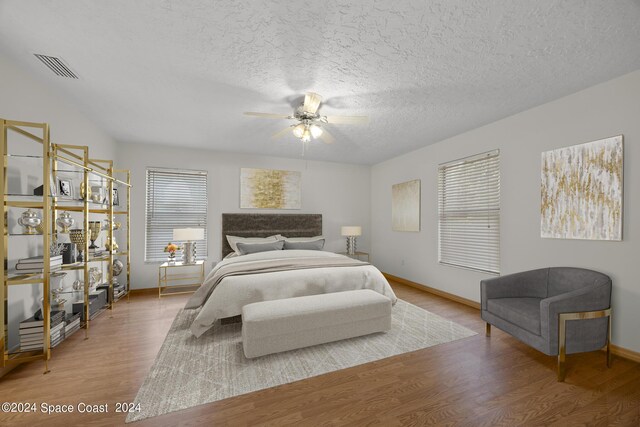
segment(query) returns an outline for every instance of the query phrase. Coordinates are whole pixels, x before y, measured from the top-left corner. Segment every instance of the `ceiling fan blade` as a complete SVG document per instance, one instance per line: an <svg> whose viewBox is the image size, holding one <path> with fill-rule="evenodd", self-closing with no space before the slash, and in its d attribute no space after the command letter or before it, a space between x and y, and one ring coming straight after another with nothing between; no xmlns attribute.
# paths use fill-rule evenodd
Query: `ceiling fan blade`
<svg viewBox="0 0 640 427"><path fill-rule="evenodd" d="M254 116L266 118L281 119L287 119L291 117L289 115L279 114L263 113L257 112L244 112L244 114L250 116Z"/></svg>
<svg viewBox="0 0 640 427"><path fill-rule="evenodd" d="M312 114L316 113L323 99L321 95L313 92L306 92L303 107L303 111Z"/></svg>
<svg viewBox="0 0 640 427"><path fill-rule="evenodd" d="M323 129L323 132L319 137L323 142L327 144L331 144L335 143L335 138L325 129Z"/></svg>
<svg viewBox="0 0 640 427"><path fill-rule="evenodd" d="M332 124L364 124L369 122L369 118L366 116L325 116L326 122Z"/></svg>
<svg viewBox="0 0 640 427"><path fill-rule="evenodd" d="M291 132L291 126L287 127L282 130L271 136L271 139L277 139L285 135L286 133Z"/></svg>

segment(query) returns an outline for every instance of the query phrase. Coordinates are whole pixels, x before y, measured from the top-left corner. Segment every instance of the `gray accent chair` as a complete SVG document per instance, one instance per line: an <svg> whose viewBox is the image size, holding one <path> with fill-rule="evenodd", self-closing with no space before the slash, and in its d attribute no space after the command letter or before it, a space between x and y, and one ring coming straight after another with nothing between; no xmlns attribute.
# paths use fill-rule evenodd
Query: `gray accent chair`
<svg viewBox="0 0 640 427"><path fill-rule="evenodd" d="M607 367L611 364L610 344L611 324L611 314L610 307L612 282L609 276L589 269L565 267L550 267L481 280L481 317L486 323L486 334L490 337L491 325L495 326L534 348L548 355L558 356L558 381L564 381L565 373L565 354L585 352L607 348Z"/></svg>

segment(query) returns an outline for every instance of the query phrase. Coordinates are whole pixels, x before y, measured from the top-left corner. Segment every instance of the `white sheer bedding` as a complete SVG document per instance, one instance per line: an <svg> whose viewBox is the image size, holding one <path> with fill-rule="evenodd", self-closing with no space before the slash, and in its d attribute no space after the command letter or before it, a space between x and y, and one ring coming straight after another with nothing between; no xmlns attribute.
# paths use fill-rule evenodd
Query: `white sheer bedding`
<svg viewBox="0 0 640 427"><path fill-rule="evenodd" d="M200 336L210 328L218 319L240 315L244 305L256 302L310 295L361 289L370 289L389 297L394 305L397 299L387 280L377 268L369 264L354 266L326 267L229 276L223 278L204 302L190 328L194 336ZM207 285L219 269L231 263L240 263L250 261L273 260L288 258L307 258L327 257L346 258L342 255L321 251L297 250L263 252L224 259L210 272L202 286Z"/></svg>

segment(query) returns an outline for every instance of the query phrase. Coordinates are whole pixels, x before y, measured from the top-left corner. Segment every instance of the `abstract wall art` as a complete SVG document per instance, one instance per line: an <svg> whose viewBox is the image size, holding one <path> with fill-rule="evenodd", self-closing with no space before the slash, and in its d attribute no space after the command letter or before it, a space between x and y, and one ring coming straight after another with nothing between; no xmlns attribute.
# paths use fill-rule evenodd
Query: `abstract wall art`
<svg viewBox="0 0 640 427"><path fill-rule="evenodd" d="M421 185L420 180L414 180L403 183L392 185L392 231L416 232L420 231L420 201Z"/></svg>
<svg viewBox="0 0 640 427"><path fill-rule="evenodd" d="M541 176L541 237L546 238L601 240L622 241L623 197L623 135L613 137L578 145L558 149L542 153Z"/></svg>
<svg viewBox="0 0 640 427"><path fill-rule="evenodd" d="M300 187L301 179L301 173L298 171L292 171L261 169L241 168L240 199L240 208L255 209L301 209L301 191Z"/></svg>

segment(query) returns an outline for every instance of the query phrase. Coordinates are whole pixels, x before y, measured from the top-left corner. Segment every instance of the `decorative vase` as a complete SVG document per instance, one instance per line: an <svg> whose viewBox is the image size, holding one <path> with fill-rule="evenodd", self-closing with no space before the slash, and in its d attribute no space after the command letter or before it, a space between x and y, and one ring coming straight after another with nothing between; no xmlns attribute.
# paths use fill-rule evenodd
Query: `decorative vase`
<svg viewBox="0 0 640 427"><path fill-rule="evenodd" d="M66 211L62 211L58 216L56 223L62 230L61 231L62 234L68 234L69 232L70 227L74 226L75 220L70 216L72 215L68 212Z"/></svg>
<svg viewBox="0 0 640 427"><path fill-rule="evenodd" d="M38 214L30 209L26 210L28 211L23 212L21 216L18 220L18 224L25 228L25 234L37 234L36 227L40 225L41 220L38 216Z"/></svg>
<svg viewBox="0 0 640 427"><path fill-rule="evenodd" d="M100 221L89 221L89 240L91 241L91 245L89 247L90 252L95 252L98 248L98 246L94 244L100 234L102 222Z"/></svg>
<svg viewBox="0 0 640 427"><path fill-rule="evenodd" d="M174 264L175 262L176 256L175 252L169 252L168 258L168 262L171 264Z"/></svg>
<svg viewBox="0 0 640 427"><path fill-rule="evenodd" d="M83 252L84 246L86 241L85 238L85 234L84 230L80 229L70 229L69 235L71 242L77 244L78 254L77 261L82 262L84 261Z"/></svg>

